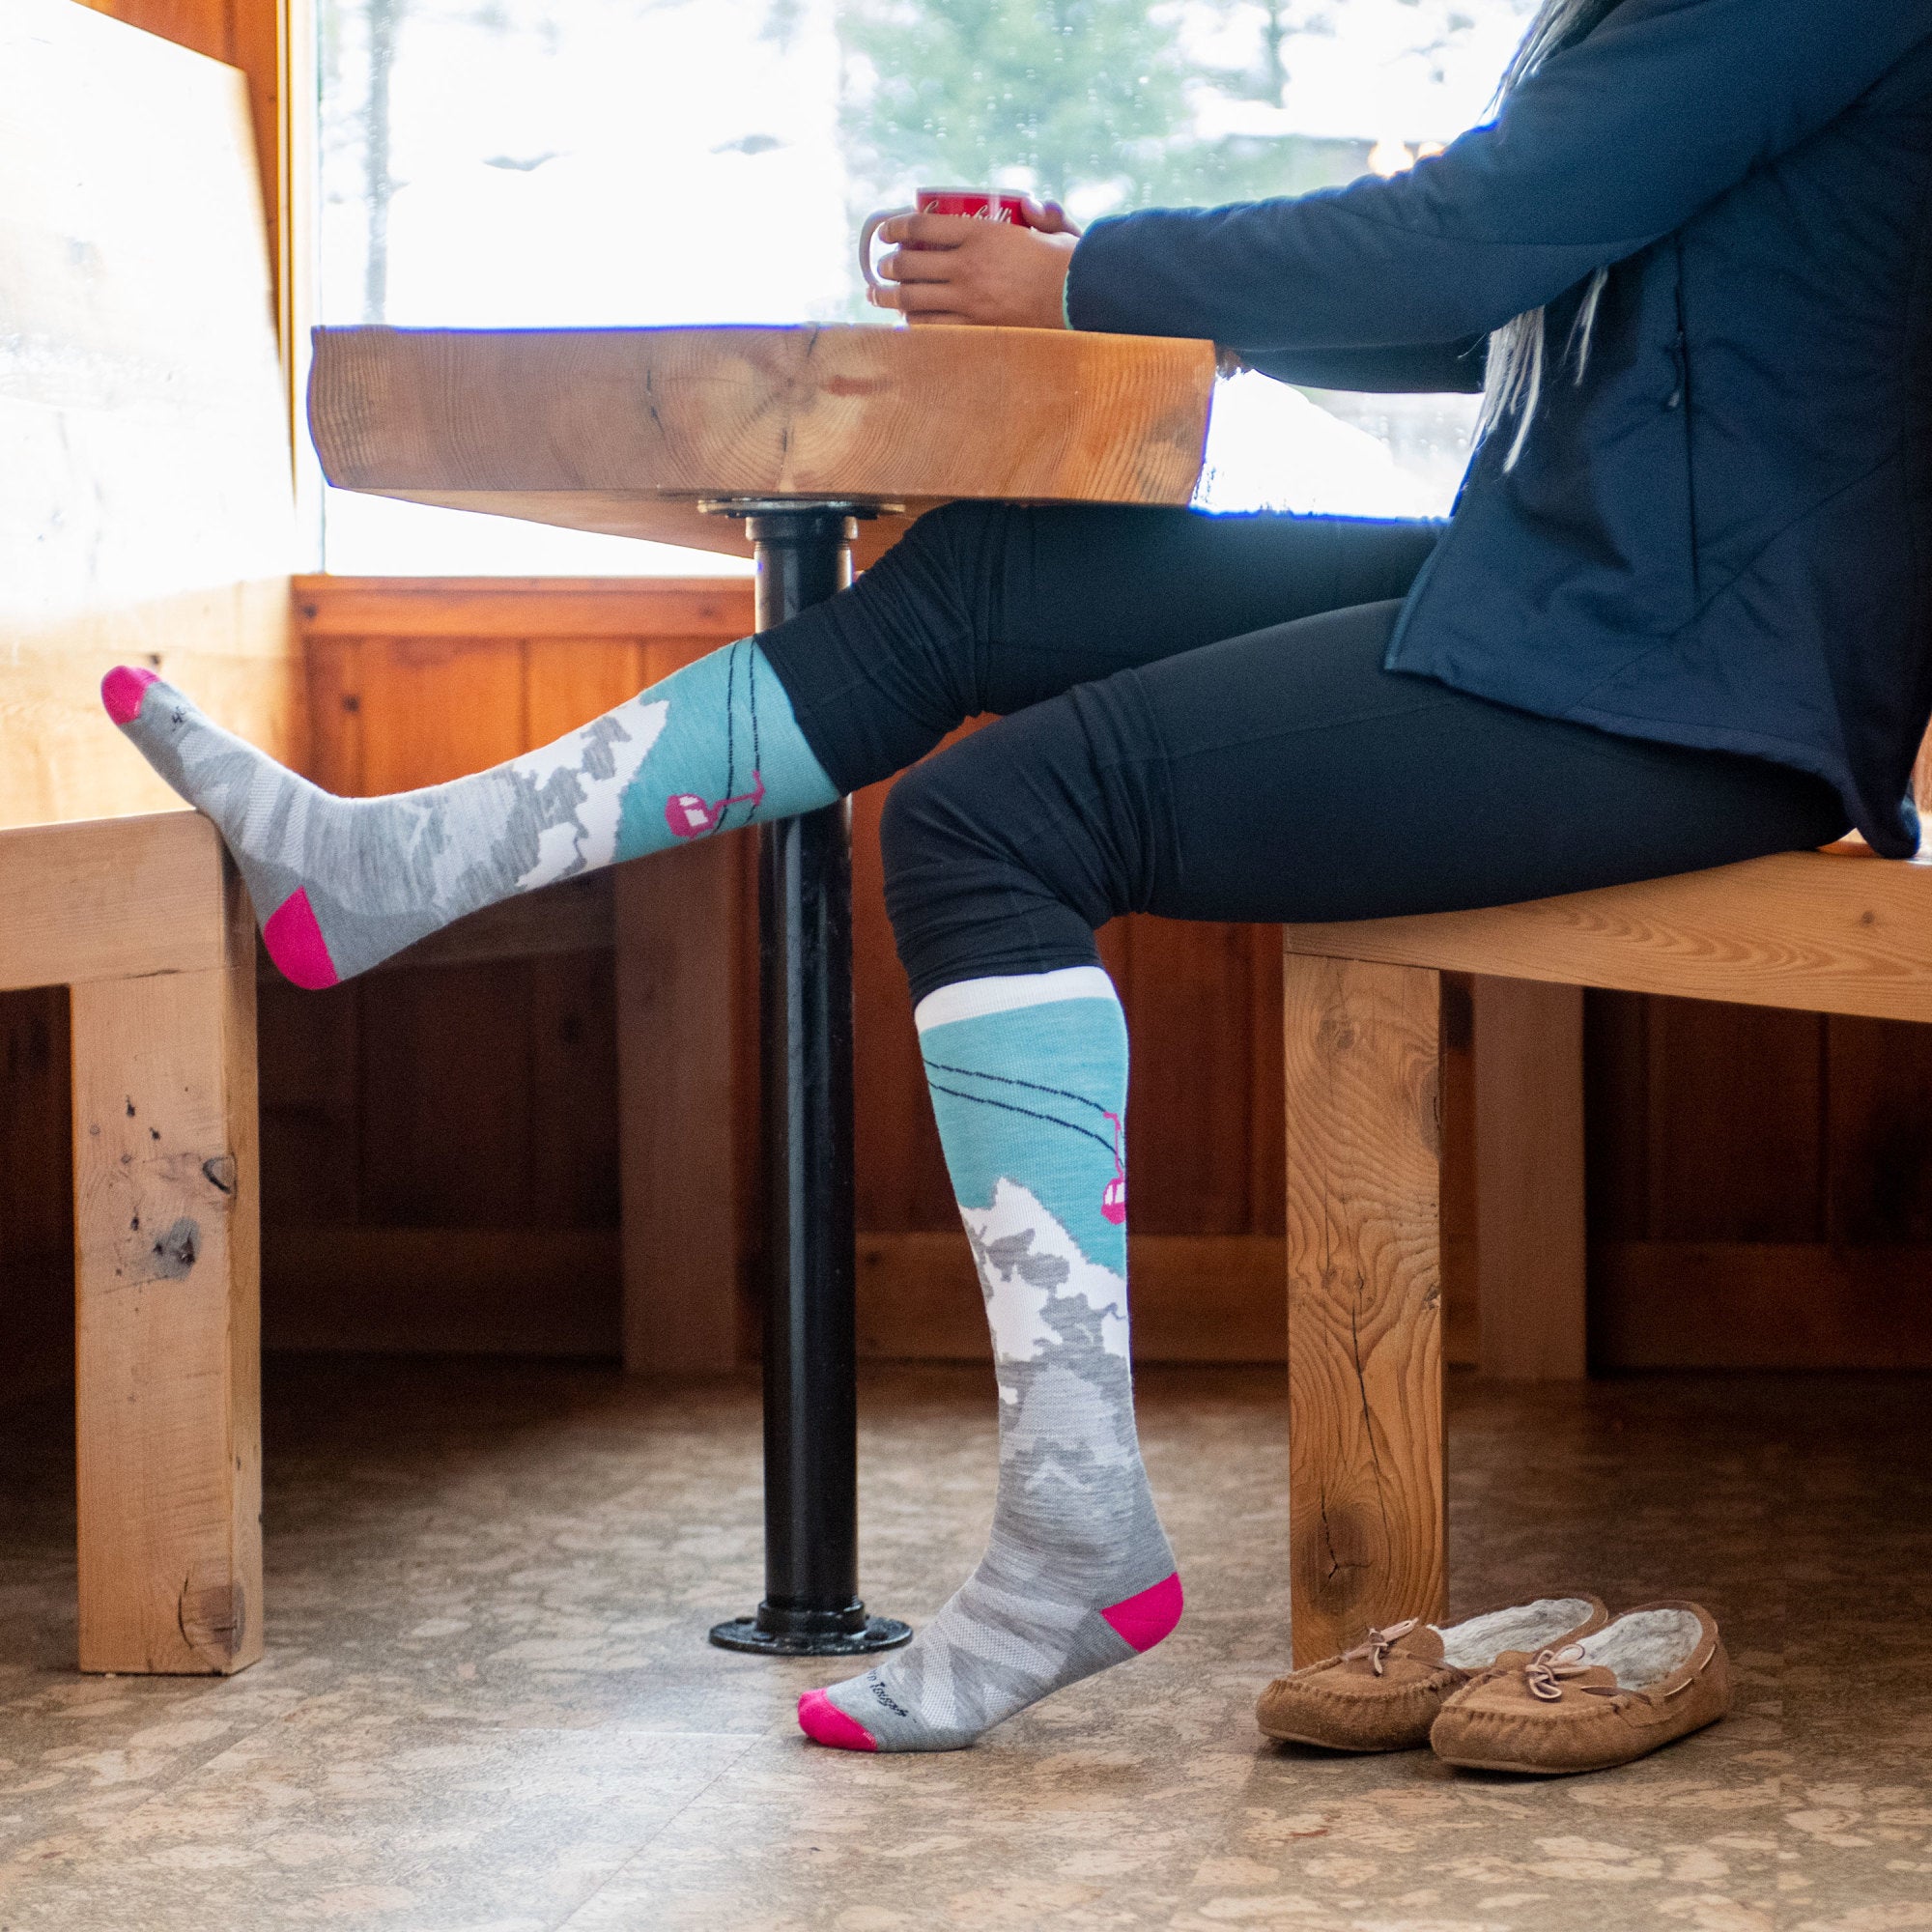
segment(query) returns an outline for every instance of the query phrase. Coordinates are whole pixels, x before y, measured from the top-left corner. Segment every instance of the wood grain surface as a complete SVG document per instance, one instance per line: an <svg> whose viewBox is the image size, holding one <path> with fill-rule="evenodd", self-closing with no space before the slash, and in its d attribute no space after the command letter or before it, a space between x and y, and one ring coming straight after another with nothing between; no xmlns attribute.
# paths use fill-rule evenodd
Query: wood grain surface
<svg viewBox="0 0 1932 1932"><path fill-rule="evenodd" d="M624 1265L624 1362L632 1372L697 1374L726 1372L736 1363L739 1326L741 1189L756 1181L741 1152L735 1113L734 1056L756 1054L755 1040L737 1037L740 875L747 834L696 842L616 869L616 961Z"/></svg>
<svg viewBox="0 0 1932 1932"><path fill-rule="evenodd" d="M0 827L155 810L174 797L102 714L97 689L116 662L145 664L181 682L241 732L283 751L297 738L287 583L291 538L290 450L246 90L239 72L63 0L11 0L0 19Z"/></svg>
<svg viewBox="0 0 1932 1932"><path fill-rule="evenodd" d="M1474 1182L1479 1365L1486 1377L1519 1380L1578 1379L1586 1374L1586 1255L1582 990L1558 984L1478 976L1471 980Z"/></svg>
<svg viewBox="0 0 1932 1932"><path fill-rule="evenodd" d="M1285 981L1291 1562L1293 1656L1298 1666L1337 1652L1370 1625L1441 1613L1445 1591L1444 1454L1438 1208L1440 976L1430 970L1288 955Z"/></svg>
<svg viewBox="0 0 1932 1932"><path fill-rule="evenodd" d="M490 330L358 327L317 330L309 394L311 427L326 475L337 486L417 501L745 554L743 526L697 512L699 497L836 497L916 512L952 497L1179 505L1189 501L1202 460L1215 358L1208 342L1053 330L817 326ZM905 520L894 510L861 531L861 563L893 541Z"/></svg>
<svg viewBox="0 0 1932 1932"><path fill-rule="evenodd" d="M40 986L0 993L0 1403L71 1390L73 1382L73 1242L70 996L66 986Z"/></svg>
<svg viewBox="0 0 1932 1932"><path fill-rule="evenodd" d="M262 1655L258 1177L252 913L231 867L195 919L218 951L214 966L79 982L71 991L80 1667L87 1670L229 1673Z"/></svg>
<svg viewBox="0 0 1932 1932"><path fill-rule="evenodd" d="M213 969L225 961L224 934L207 914L222 895L222 846L212 821L178 804L173 811L0 832L0 988L65 984Z"/></svg>
<svg viewBox="0 0 1932 1932"><path fill-rule="evenodd" d="M1710 1369L1932 1371L1932 1248L1924 1245L1844 1248L1823 1242L1651 1241L1600 1242L1592 1246L1591 1354L1594 1365L1609 1370Z"/></svg>
<svg viewBox="0 0 1932 1932"><path fill-rule="evenodd" d="M1784 854L1661 880L1480 911L1290 928L1288 944L1297 953L1396 963L1714 1001L1915 1020L1932 1020L1932 867L1881 860L1863 849Z"/></svg>

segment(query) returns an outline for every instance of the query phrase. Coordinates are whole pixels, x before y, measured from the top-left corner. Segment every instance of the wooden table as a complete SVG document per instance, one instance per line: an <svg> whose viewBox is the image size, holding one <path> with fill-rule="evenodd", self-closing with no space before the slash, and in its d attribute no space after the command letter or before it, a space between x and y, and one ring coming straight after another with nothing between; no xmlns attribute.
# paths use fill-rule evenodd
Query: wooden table
<svg viewBox="0 0 1932 1932"><path fill-rule="evenodd" d="M531 330L348 328L317 330L309 415L325 473L338 488L740 554L749 541L756 562L755 624L761 632L840 589L922 511L952 498L1185 505L1201 467L1215 360L1208 342L1033 330L863 327ZM867 1615L857 1580L849 830L843 804L760 828L765 1155L772 1265L765 1341L766 1591L756 1613L712 1631L722 1646L776 1654L846 1654L893 1647L911 1634L899 1620Z"/></svg>

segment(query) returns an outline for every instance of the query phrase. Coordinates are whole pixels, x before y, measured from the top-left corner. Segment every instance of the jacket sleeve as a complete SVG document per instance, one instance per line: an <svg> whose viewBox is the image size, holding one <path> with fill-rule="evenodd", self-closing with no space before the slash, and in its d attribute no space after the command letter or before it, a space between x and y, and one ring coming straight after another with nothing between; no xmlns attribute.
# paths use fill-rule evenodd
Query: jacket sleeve
<svg viewBox="0 0 1932 1932"><path fill-rule="evenodd" d="M1284 383L1338 390L1387 393L1475 393L1483 390L1489 338L1478 336L1455 343L1391 347L1244 353L1243 359L1251 368Z"/></svg>
<svg viewBox="0 0 1932 1932"><path fill-rule="evenodd" d="M1208 337L1245 352L1444 344L1487 332L1679 227L1710 201L1838 117L1932 31L1922 0L1626 0L1592 35L1548 61L1508 98L1497 117L1404 174L1295 197L1204 210L1154 210L1098 221L1077 245L1070 270L1066 312L1077 328Z"/></svg>

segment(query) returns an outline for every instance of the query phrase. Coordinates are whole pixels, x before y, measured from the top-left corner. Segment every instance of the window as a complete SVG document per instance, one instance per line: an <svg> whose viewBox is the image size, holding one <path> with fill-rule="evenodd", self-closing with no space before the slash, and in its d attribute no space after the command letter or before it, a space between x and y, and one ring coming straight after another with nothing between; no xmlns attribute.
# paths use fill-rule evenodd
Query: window
<svg viewBox="0 0 1932 1932"><path fill-rule="evenodd" d="M859 216L926 182L984 183L1059 194L1080 219L1134 205L1211 202L1291 192L1400 167L1481 117L1530 0L324 0L322 18L323 319L503 326L882 319L862 302L853 241ZM1211 505L1411 515L1445 509L1465 457L1473 411L1468 399L1350 396L1301 391L1246 374L1218 394L1203 499ZM714 571L722 560L648 545L330 493L326 515L327 567L350 573Z"/></svg>

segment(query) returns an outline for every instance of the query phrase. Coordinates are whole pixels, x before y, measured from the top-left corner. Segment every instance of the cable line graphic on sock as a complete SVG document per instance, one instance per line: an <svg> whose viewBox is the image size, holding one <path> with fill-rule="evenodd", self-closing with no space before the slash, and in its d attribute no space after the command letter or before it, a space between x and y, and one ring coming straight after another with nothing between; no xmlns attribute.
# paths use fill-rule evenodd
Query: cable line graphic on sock
<svg viewBox="0 0 1932 1932"><path fill-rule="evenodd" d="M725 815L732 807L742 805L749 807L741 825L750 822L766 794L760 769L756 684L756 651L748 639L729 646L725 706L726 751L725 796L712 801L695 793L674 793L665 804L665 819L673 837L687 840L704 837L723 829ZM735 702L738 659L741 648L750 651L746 674L752 742L752 790L734 796L737 725Z"/></svg>
<svg viewBox="0 0 1932 1932"><path fill-rule="evenodd" d="M926 1060L928 1074L942 1072L1018 1088L1066 1100L1097 1113L1112 1125L1111 1139L1090 1128L1037 1110L943 1086L936 1080L929 1081L934 1091L979 1105L1017 1114L1085 1136L1110 1151L1116 1172L1103 1190L1100 1212L1111 1225L1120 1226L1126 1221L1126 1182L1122 1150L1122 1122L1119 1115L1076 1092L1019 1078Z"/></svg>

